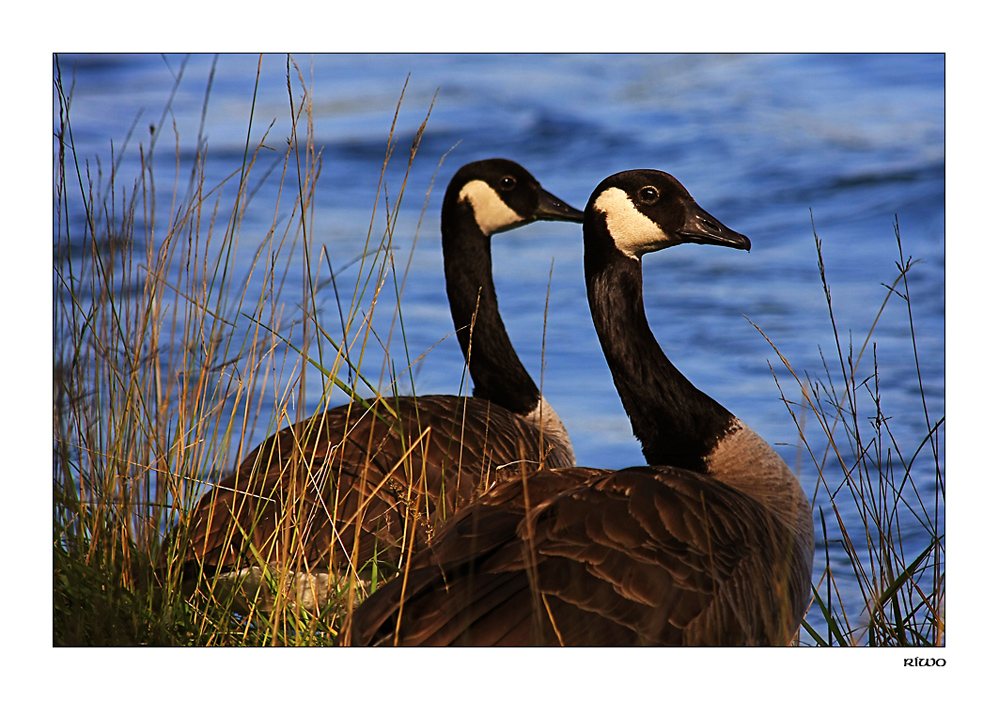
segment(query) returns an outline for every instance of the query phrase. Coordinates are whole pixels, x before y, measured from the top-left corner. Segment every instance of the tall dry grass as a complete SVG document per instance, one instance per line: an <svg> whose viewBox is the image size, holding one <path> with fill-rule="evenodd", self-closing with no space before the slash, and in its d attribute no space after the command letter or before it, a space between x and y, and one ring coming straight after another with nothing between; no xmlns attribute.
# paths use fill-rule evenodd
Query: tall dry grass
<svg viewBox="0 0 999 701"><path fill-rule="evenodd" d="M818 267L836 348L831 358L821 355L824 376L812 378L795 370L791 361L767 338L791 378L791 389L774 374L782 399L798 429L801 455L819 475L812 501L818 516L813 601L800 632L801 645L931 646L944 644L945 596L945 483L942 438L945 416L932 413L923 379L908 277L917 262L904 254L902 238L896 218L897 277L884 285L885 294L858 346L852 333L844 336L835 317L833 288L827 278L820 238L815 234ZM922 399L924 431L914 443L896 437L894 410L881 397L877 339L878 323L889 314L908 320L911 361L905 378L893 377L893 382L913 378ZM817 437L806 428L813 424L819 426ZM834 560L847 563L834 568Z"/></svg>
<svg viewBox="0 0 999 701"><path fill-rule="evenodd" d="M287 67L288 114L286 148L279 159L272 158L275 124L255 129L254 114L260 80L259 63L241 166L217 182L206 181L206 161L211 157L200 132L193 150L178 131L169 102L148 135L127 134L122 144L112 144L109 160L78 153L73 136L73 83L54 58L55 156L54 164L53 463L54 643L63 645L327 643L336 629L321 618L277 612L250 625L209 590L189 596L180 585L177 563L188 516L198 497L249 452L248 437L308 418L307 379L323 386L316 412L368 395L405 389L387 352L397 326L405 338L399 301L408 264L396 263L393 241L400 203L426 119L409 149L405 177L397 193L390 194L383 175L397 145L393 120L367 235L358 241L356 258L343 264L314 242L314 202L323 159L313 140L311 94L304 75L290 58ZM235 262L248 207L269 206L254 200L262 181L276 181L272 222L246 269ZM317 297L333 288L340 318L335 333L319 325ZM372 327L374 304L396 306L388 331ZM357 371L367 356L382 356L382 376L371 382ZM124 172L125 150L138 151L138 172ZM288 285L296 267L303 282L298 303ZM209 77L202 112L202 131L212 87Z"/></svg>

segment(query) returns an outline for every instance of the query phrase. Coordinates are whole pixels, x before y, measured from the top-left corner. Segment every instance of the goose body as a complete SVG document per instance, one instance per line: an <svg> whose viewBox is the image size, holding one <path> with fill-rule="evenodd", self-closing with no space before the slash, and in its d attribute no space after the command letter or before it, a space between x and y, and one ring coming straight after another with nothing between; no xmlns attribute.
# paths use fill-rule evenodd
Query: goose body
<svg viewBox="0 0 999 701"><path fill-rule="evenodd" d="M354 644L448 645L787 645L797 630L809 598L814 541L810 506L797 480L772 448L745 424L689 382L668 360L648 326L642 296L641 255L687 241L749 249L749 242L700 208L675 178L659 171L621 172L602 181L589 200L584 223L584 267L592 316L611 374L649 465L618 470L573 467L542 472L499 484L450 520L427 549L412 559L408 574L386 584L355 610L351 623Z"/></svg>
<svg viewBox="0 0 999 701"><path fill-rule="evenodd" d="M499 314L491 269L490 236L538 220L581 222L582 214L543 189L527 170L512 161L496 159L465 164L454 176L445 194L441 220L445 275L455 328L474 383L473 397L442 395L382 398L368 410L360 403L338 407L280 431L260 444L217 486L201 498L193 514L185 567L187 578L217 575L233 580L239 606L247 610L251 599L262 611L271 608L270 587L262 585L265 567L280 586L313 611L321 609L344 577L366 579L372 566L393 569L405 544L422 544L442 521L507 472L574 465L575 459L567 432L516 355Z"/></svg>

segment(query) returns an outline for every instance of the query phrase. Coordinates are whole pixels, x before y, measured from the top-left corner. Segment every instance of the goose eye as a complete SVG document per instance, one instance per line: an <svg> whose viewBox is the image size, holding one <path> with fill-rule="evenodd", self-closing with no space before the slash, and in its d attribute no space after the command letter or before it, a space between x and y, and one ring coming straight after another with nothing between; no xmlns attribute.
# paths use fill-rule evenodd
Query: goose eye
<svg viewBox="0 0 999 701"><path fill-rule="evenodd" d="M643 186L638 192L638 196L641 203L646 204L654 204L659 198L659 192L654 186Z"/></svg>
<svg viewBox="0 0 999 701"><path fill-rule="evenodd" d="M500 184L501 189L507 191L512 190L516 186L517 182L515 178L511 176L506 176L501 179Z"/></svg>

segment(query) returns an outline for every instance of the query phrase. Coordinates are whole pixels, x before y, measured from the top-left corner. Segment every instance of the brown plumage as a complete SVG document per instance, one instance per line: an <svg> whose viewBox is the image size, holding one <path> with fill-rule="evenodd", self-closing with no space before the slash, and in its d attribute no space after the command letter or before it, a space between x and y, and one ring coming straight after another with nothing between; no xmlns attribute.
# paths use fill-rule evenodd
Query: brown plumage
<svg viewBox="0 0 999 701"><path fill-rule="evenodd" d="M509 161L498 159L467 164L453 177L443 201L442 236L448 292L456 329L475 384L474 396L385 397L366 408L361 401L334 409L280 431L262 443L216 487L202 497L192 516L184 567L189 580L220 575L237 583L237 600L245 610L252 598L263 611L271 607L270 586L260 587L264 567L307 608L321 609L343 578L368 579L375 567L393 572L405 544L424 543L444 519L506 473L574 465L575 459L565 429L516 356L500 318L491 273L489 236L539 219L581 221L582 214L543 190L525 169Z"/></svg>
<svg viewBox="0 0 999 701"><path fill-rule="evenodd" d="M504 481L448 522L429 550L415 557L407 580L401 576L388 583L354 613L354 643L441 645L783 645L791 641L809 597L808 580L799 573L811 570L811 546L796 542L798 530L810 527L810 511L800 506L793 523L750 496L701 473L661 466L644 466L615 471L576 467L531 474L525 479ZM401 636L396 641L394 617L402 600Z"/></svg>
<svg viewBox="0 0 999 701"><path fill-rule="evenodd" d="M374 405L387 418L393 410L397 417L382 421L355 404L352 417L344 410L322 413L312 425L307 421L285 429L258 446L241 465L198 503L190 544L189 561L193 569L201 563L225 570L277 562L294 571L321 574L332 572L368 580L375 565L390 572L398 563L404 542L424 543L443 519L465 505L484 488L519 469L537 470L540 455L555 467L570 464L563 450L543 437L540 429L481 399L432 395L388 400L390 406ZM320 607L338 581L313 577L295 582L299 597ZM471 435L474 451L461 442Z"/></svg>
<svg viewBox="0 0 999 701"><path fill-rule="evenodd" d="M584 225L586 279L595 327L621 398L650 465L615 471L576 467L530 474L500 484L450 519L428 548L414 557L407 572L382 587L354 612L350 625L353 644L452 645L785 645L792 639L808 603L814 541L810 508L798 482L770 446L723 407L697 389L668 361L649 329L642 300L641 254L689 241L749 249L749 241L704 212L674 178L658 171L628 171L606 179L591 196Z"/></svg>

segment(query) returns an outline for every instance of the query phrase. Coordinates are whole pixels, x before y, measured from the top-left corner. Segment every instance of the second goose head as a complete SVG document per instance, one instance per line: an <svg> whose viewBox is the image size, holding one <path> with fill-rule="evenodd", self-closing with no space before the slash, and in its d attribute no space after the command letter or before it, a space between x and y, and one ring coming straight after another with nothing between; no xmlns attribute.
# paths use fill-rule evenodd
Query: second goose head
<svg viewBox="0 0 999 701"><path fill-rule="evenodd" d="M680 182L667 173L655 170L630 170L610 176L600 183L591 196L587 209L589 220L584 230L589 232L585 247L604 252L608 243L626 256L637 259L645 254L683 243L711 244L749 250L751 245L748 238L728 228L698 205Z"/></svg>

